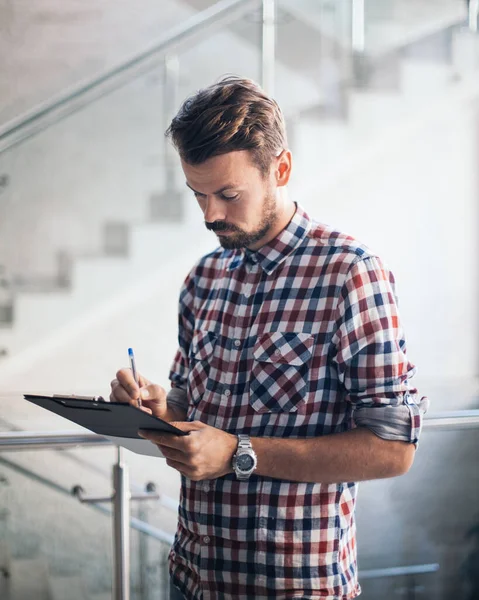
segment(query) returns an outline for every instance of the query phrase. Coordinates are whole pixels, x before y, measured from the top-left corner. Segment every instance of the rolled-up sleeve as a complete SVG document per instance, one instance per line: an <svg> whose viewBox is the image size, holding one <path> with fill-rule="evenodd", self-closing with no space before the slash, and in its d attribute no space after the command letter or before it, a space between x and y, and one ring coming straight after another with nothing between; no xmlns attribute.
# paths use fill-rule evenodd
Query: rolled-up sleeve
<svg viewBox="0 0 479 600"><path fill-rule="evenodd" d="M407 441L417 445L422 425L422 416L427 409L428 401L426 397L419 399L417 389L410 387L410 381L417 368L407 360L404 332L400 323L394 286L395 282L392 274L382 263L378 257L369 256L357 260L350 269L342 288L335 316L335 331L332 338L333 360L337 369L339 380L345 392L345 400L354 406L353 416L355 424L360 427L367 427L382 439Z"/></svg>

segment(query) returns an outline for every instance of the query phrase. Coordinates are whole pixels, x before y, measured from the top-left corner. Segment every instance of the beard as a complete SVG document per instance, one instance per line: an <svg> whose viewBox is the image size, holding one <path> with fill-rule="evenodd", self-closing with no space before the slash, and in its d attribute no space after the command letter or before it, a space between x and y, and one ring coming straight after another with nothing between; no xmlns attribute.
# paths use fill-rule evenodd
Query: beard
<svg viewBox="0 0 479 600"><path fill-rule="evenodd" d="M276 200L273 193L268 193L265 197L263 204L261 219L257 227L251 232L247 232L238 227L219 221L212 223L205 223L207 229L219 233L223 231L232 232L228 237L219 236L220 245L225 249L238 249L248 247L255 244L263 238L271 229L275 224L277 220Z"/></svg>

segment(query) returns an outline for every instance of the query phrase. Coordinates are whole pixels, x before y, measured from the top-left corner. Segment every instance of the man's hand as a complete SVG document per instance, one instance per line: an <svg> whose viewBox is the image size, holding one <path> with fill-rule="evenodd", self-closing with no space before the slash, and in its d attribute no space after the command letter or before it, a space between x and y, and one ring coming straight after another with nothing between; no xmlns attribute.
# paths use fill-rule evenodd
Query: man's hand
<svg viewBox="0 0 479 600"><path fill-rule="evenodd" d="M221 430L198 421L191 422L175 422L171 424L188 433L188 436L177 436L172 434L158 433L151 431L139 431L140 435L156 444L166 458L166 463L188 478L194 481L200 481L206 479L214 479L232 472L231 461L237 447L237 437Z"/></svg>
<svg viewBox="0 0 479 600"><path fill-rule="evenodd" d="M142 410L159 418L167 420L167 413L168 409L167 404L167 395L165 390L160 386L151 382L141 375L138 376L140 385L135 382L131 369L124 369L117 371L116 378L111 381L111 388L110 401L115 402L128 403L138 408L138 400L141 396Z"/></svg>

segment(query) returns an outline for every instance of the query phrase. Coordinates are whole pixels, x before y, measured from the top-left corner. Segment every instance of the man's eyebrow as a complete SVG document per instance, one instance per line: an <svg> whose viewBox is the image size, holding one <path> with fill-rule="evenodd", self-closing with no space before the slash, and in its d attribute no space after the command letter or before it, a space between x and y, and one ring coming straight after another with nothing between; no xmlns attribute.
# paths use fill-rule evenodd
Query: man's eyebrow
<svg viewBox="0 0 479 600"><path fill-rule="evenodd" d="M237 186L233 184L229 184L224 186L220 189L212 193L215 195L218 195L229 189L230 190L236 188L237 188ZM186 182L187 187L193 191L195 193L201 195L206 195L202 193L195 190L190 186L188 182Z"/></svg>

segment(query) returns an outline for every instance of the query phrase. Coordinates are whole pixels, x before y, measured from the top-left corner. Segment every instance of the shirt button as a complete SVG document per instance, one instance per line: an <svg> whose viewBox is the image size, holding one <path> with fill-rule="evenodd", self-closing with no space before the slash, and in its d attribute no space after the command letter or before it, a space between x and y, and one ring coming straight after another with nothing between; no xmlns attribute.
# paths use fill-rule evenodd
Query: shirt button
<svg viewBox="0 0 479 600"><path fill-rule="evenodd" d="M224 395L227 397L229 397L231 395L231 391L228 389L227 389L224 391Z"/></svg>
<svg viewBox="0 0 479 600"><path fill-rule="evenodd" d="M206 493L210 491L210 487L208 483L204 483L203 486L203 491Z"/></svg>
<svg viewBox="0 0 479 600"><path fill-rule="evenodd" d="M239 340L235 340L234 343L235 347L239 348L241 345L241 341Z"/></svg>
<svg viewBox="0 0 479 600"><path fill-rule="evenodd" d="M203 539L204 544L209 544L210 542L210 537L208 536L204 536Z"/></svg>
<svg viewBox="0 0 479 600"><path fill-rule="evenodd" d="M279 356L281 355L281 351L278 349L276 349L274 353L274 355Z"/></svg>

